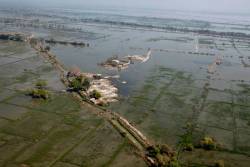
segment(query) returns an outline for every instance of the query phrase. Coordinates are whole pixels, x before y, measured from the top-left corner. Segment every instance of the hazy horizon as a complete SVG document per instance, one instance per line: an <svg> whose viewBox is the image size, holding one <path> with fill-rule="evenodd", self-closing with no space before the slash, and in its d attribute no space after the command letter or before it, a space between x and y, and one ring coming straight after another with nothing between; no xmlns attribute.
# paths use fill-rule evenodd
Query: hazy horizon
<svg viewBox="0 0 250 167"><path fill-rule="evenodd" d="M81 9L81 8L85 9L89 7L93 8L94 7L106 7L129 8L149 8L153 9L172 10L198 11L212 12L231 13L250 13L250 0L237 0L232 1L226 0L189 0L187 3L187 0L138 0L135 2L132 0L128 0L124 1L120 0L107 0L103 1L93 0L89 1L85 0L73 0L69 1L57 0L43 0L42 2L38 0L0 0L1 6L4 7L40 7L63 8L74 8Z"/></svg>

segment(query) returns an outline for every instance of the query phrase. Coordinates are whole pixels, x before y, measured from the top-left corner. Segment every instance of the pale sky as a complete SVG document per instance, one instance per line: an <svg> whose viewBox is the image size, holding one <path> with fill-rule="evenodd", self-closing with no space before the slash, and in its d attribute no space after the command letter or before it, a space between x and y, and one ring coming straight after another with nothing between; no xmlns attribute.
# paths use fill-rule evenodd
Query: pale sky
<svg viewBox="0 0 250 167"><path fill-rule="evenodd" d="M101 6L120 7L124 7L147 8L171 9L185 10L206 11L228 12L250 13L250 0L0 0L1 6L11 5L12 6L29 6L27 7L33 6L50 7L79 8L89 6L96 6L103 7Z"/></svg>

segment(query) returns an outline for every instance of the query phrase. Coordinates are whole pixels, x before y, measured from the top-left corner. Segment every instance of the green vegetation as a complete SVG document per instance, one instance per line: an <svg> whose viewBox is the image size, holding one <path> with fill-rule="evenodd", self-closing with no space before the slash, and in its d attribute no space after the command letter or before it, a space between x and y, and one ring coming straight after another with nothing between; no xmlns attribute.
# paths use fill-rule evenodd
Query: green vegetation
<svg viewBox="0 0 250 167"><path fill-rule="evenodd" d="M195 128L193 124L189 123L187 123L187 125L183 128L185 129L185 133L184 134L180 136L180 139L178 144L179 148L179 151L192 151L194 149L193 140L193 129Z"/></svg>
<svg viewBox="0 0 250 167"><path fill-rule="evenodd" d="M44 80L38 80L35 85L37 87L29 91L28 95L29 95L33 98L37 98L46 99L44 100L49 99L50 95L49 91L45 89L47 85L47 82Z"/></svg>
<svg viewBox="0 0 250 167"><path fill-rule="evenodd" d="M72 90L79 91L77 90L82 90L82 85L81 80L80 80L76 78L75 79L74 78L70 84L70 87L74 89Z"/></svg>
<svg viewBox="0 0 250 167"><path fill-rule="evenodd" d="M210 137L204 137L200 142L200 147L206 150L215 150L217 147L217 145L214 139Z"/></svg>
<svg viewBox="0 0 250 167"><path fill-rule="evenodd" d="M97 99L101 98L101 94L96 90L95 89L92 93L91 91L90 97L93 98Z"/></svg>
<svg viewBox="0 0 250 167"><path fill-rule="evenodd" d="M44 80L38 80L36 83L36 87L40 89L44 89L47 85L47 82Z"/></svg>
<svg viewBox="0 0 250 167"><path fill-rule="evenodd" d="M156 146L151 146L147 148L148 153L146 154L150 157L156 157L157 154L160 154L160 148Z"/></svg>
<svg viewBox="0 0 250 167"><path fill-rule="evenodd" d="M29 94L31 96L34 98L37 98L48 99L50 94L49 93L47 90L41 89L32 89Z"/></svg>
<svg viewBox="0 0 250 167"><path fill-rule="evenodd" d="M71 81L70 86L74 91L87 90L89 88L90 84L90 82L88 78L84 78L83 76L80 76L75 78Z"/></svg>
<svg viewBox="0 0 250 167"><path fill-rule="evenodd" d="M168 145L164 144L162 145L151 146L147 148L147 156L151 157L151 158L155 159L155 163L154 166L159 167L179 167L180 165L176 157L176 154Z"/></svg>

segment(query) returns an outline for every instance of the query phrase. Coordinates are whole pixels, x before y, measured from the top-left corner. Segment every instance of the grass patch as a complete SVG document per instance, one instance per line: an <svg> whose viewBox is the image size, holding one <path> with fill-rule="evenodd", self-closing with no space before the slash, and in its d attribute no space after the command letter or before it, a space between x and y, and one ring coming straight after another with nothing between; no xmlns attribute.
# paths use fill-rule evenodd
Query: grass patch
<svg viewBox="0 0 250 167"><path fill-rule="evenodd" d="M206 150L216 150L217 148L217 144L215 140L211 137L210 137L207 136L203 138L200 142L200 147Z"/></svg>
<svg viewBox="0 0 250 167"><path fill-rule="evenodd" d="M99 94L101 93L96 90L93 90L90 94L90 98L100 99L102 96L103 95Z"/></svg>
<svg viewBox="0 0 250 167"><path fill-rule="evenodd" d="M27 94L29 95L33 98L37 98L46 100L49 99L50 95L49 91L42 89L33 89Z"/></svg>
<svg viewBox="0 0 250 167"><path fill-rule="evenodd" d="M39 89L45 89L45 88L47 85L47 81L45 80L38 80L35 85L37 85L35 86Z"/></svg>
<svg viewBox="0 0 250 167"><path fill-rule="evenodd" d="M192 124L190 123L186 123L188 124L184 127L185 133L179 137L181 138L180 139L178 143L179 151L193 151L194 147L193 142L193 132L195 128L196 127Z"/></svg>
<svg viewBox="0 0 250 167"><path fill-rule="evenodd" d="M89 88L90 84L90 83L89 79L85 78L81 76L77 77L76 77L71 81L69 86L75 91L87 90Z"/></svg>

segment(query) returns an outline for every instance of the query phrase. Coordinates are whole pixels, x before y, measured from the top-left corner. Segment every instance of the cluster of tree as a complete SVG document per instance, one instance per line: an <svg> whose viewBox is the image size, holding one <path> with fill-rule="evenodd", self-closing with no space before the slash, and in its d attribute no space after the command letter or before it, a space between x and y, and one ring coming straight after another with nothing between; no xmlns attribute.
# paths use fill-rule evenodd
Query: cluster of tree
<svg viewBox="0 0 250 167"><path fill-rule="evenodd" d="M90 81L89 79L82 76L78 76L74 78L70 83L69 87L74 91L80 91L84 90L86 91L90 86Z"/></svg>
<svg viewBox="0 0 250 167"><path fill-rule="evenodd" d="M168 145L165 144L161 145L151 146L147 148L147 156L151 158L152 159L154 159L154 163L151 165L154 167L180 167L180 165L177 159L176 153L168 146Z"/></svg>
<svg viewBox="0 0 250 167"><path fill-rule="evenodd" d="M43 80L38 80L40 81L37 81L35 88L34 88L28 92L29 93L27 94L33 98L46 99L44 100L49 99L50 95L49 91L47 89L46 91L47 83L47 82Z"/></svg>

